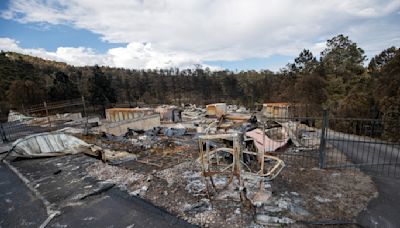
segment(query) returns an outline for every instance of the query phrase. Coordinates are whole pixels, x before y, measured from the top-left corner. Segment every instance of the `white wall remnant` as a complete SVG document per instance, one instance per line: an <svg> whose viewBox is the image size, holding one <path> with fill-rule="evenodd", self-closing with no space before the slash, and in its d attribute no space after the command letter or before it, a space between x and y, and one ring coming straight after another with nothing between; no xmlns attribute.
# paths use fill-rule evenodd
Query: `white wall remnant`
<svg viewBox="0 0 400 228"><path fill-rule="evenodd" d="M131 119L115 122L110 122L108 123L104 122L100 128L100 131L115 135L117 136L122 135L126 133L128 128L133 129L144 130L148 130L158 126L160 126L160 116L161 115L157 114L156 115L152 115L140 117L141 118Z"/></svg>
<svg viewBox="0 0 400 228"><path fill-rule="evenodd" d="M111 122L117 122L126 120L130 120L144 117L149 115L153 115L155 113L154 109L148 108L112 108L110 109L106 109L106 119Z"/></svg>

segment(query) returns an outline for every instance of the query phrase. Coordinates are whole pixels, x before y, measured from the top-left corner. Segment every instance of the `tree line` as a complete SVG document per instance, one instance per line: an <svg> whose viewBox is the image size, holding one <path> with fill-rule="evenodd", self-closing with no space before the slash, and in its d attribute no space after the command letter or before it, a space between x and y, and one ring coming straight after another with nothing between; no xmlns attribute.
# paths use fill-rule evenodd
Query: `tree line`
<svg viewBox="0 0 400 228"><path fill-rule="evenodd" d="M305 49L294 60L278 72L266 70L258 71L253 70L236 72L227 70L213 71L198 65L193 69L158 69L140 70L93 66L78 67L11 52L0 52L0 115L6 116L9 109L17 109L46 101L58 101L85 96L90 104L106 107L114 102L125 102L134 106L139 102L150 104L180 104L185 103L204 104L216 102L224 102L254 107L256 103L275 102L290 102L309 105L311 116L323 108L329 108L334 116L399 119L400 107L400 49L391 46L374 57L366 64L364 50L346 36L339 35L327 40L325 49L321 52L318 59L311 51Z"/></svg>

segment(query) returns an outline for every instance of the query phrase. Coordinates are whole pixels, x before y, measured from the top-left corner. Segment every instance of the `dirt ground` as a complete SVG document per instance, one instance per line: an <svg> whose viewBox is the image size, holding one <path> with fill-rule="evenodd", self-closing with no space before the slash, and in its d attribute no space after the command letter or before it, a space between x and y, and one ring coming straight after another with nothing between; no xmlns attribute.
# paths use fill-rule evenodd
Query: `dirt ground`
<svg viewBox="0 0 400 228"><path fill-rule="evenodd" d="M126 141L106 140L100 136L93 135L82 137L86 142L117 150L124 150L138 155L138 160L111 165L99 161L87 169L89 175L98 179L115 183L132 194L143 198L192 223L205 227L257 227L268 226L276 224L297 227L308 226L326 221L337 223L347 224L353 222L358 213L366 207L368 203L378 193L370 177L357 170L320 169L314 164L304 165L304 156L292 156L284 169L276 179L264 182L265 191L272 195L265 204L257 207L247 207L240 201L239 192L239 186L235 180L226 189L214 191L207 191L207 182L201 175L200 165L196 160L198 156L197 140L190 136L184 136L172 139L159 138L156 143L147 148L138 148ZM258 190L256 178L247 177L243 174L248 195L254 194ZM228 180L224 177L218 177L214 180L222 185ZM293 154L292 150L286 150Z"/></svg>

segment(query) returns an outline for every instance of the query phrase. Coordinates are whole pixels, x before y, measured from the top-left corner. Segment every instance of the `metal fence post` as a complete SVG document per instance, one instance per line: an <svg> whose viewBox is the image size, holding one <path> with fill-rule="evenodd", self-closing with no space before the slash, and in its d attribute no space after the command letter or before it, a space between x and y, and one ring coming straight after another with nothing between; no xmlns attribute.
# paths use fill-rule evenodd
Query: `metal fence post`
<svg viewBox="0 0 400 228"><path fill-rule="evenodd" d="M84 113L86 120L85 124L84 135L88 135L89 134L89 130L88 117L86 109L85 99L84 96L81 97L83 106Z"/></svg>
<svg viewBox="0 0 400 228"><path fill-rule="evenodd" d="M51 122L48 110L47 105L47 103L45 102L43 102L46 113L46 114L48 121L49 126L51 129Z"/></svg>
<svg viewBox="0 0 400 228"><path fill-rule="evenodd" d="M83 109L85 117L87 117L87 113L85 101L85 97L83 95L81 98L83 106Z"/></svg>
<svg viewBox="0 0 400 228"><path fill-rule="evenodd" d="M321 133L320 139L319 156L319 167L321 168L325 168L325 163L326 145L326 130L328 127L329 119L328 121L329 116L327 108L323 110L323 115Z"/></svg>
<svg viewBox="0 0 400 228"><path fill-rule="evenodd" d="M263 148L260 155L259 154L260 161L261 159L260 170L260 175L264 175L264 163L265 157L264 159L265 153L265 139L266 141L265 136L265 122L263 122L262 135L263 133Z"/></svg>

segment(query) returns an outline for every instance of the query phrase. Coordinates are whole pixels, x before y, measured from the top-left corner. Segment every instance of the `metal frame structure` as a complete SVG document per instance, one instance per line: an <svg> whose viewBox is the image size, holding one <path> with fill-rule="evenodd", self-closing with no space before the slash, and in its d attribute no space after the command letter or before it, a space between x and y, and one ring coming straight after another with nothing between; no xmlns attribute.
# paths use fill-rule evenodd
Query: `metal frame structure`
<svg viewBox="0 0 400 228"><path fill-rule="evenodd" d="M243 202L247 200L246 194L243 192L244 188L244 183L241 177L241 173L245 171L241 167L246 164L243 161L243 154L255 155L261 163L261 169L254 174L267 178L266 180L272 180L280 173L285 166L285 163L280 159L278 157L269 155L262 151L255 152L246 150L242 150L240 135L236 132L231 134L227 134L207 135L199 136L199 147L200 155L199 159L201 164L203 176L209 179L214 190L218 190L213 180L213 176L218 175L225 175L229 177L223 189L232 183L234 177L236 177L239 183L240 189L240 197ZM215 141L217 140L227 140L232 142L232 147L220 147L210 148L211 141ZM229 153L232 157L232 162L229 164L221 164L219 152ZM267 159L275 161L275 165L264 174L264 164ZM208 181L206 181L206 187L208 196L210 197L210 187Z"/></svg>
<svg viewBox="0 0 400 228"><path fill-rule="evenodd" d="M240 186L244 186L240 176L240 150L241 152L240 145L238 134L219 134L217 135L207 135L199 136L200 162L201 162L203 177L209 178L213 188L216 189L213 178L214 175L225 175L229 177L229 181L227 183L225 187L229 185L232 181L235 176L238 180ZM210 141L215 140L228 140L233 142L232 148L227 147L223 147L211 149L210 146ZM232 155L232 163L223 167L221 167L218 153L223 151L228 153ZM214 156L216 159L216 164L213 164L212 159ZM207 190L209 192L208 182L206 182Z"/></svg>

